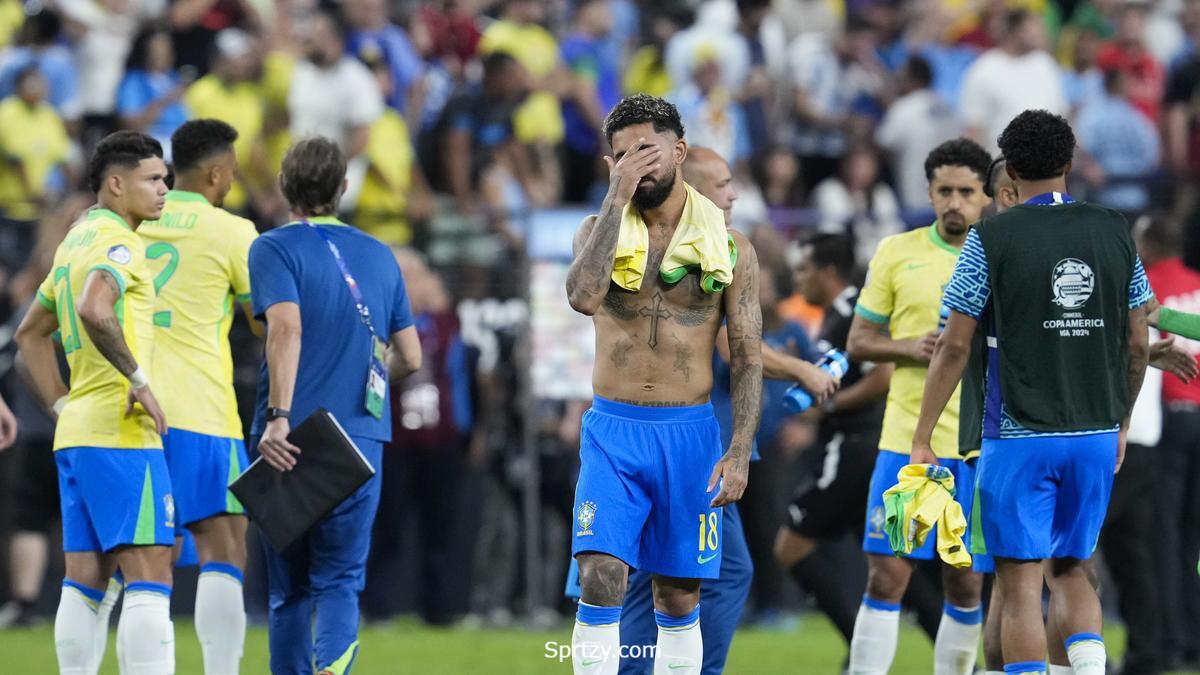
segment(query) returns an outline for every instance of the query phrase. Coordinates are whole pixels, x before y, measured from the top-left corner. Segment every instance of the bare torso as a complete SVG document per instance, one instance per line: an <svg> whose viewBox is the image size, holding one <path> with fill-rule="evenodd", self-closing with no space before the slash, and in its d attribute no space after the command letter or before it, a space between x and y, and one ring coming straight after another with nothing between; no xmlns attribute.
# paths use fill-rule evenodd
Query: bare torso
<svg viewBox="0 0 1200 675"><path fill-rule="evenodd" d="M723 318L722 293L706 293L700 288L698 272L691 272L676 284L668 284L657 273L674 230L663 225L651 225L646 271L640 290L632 293L611 282L601 307L593 316L596 338L596 360L593 373L593 388L596 395L612 400L643 405L695 405L708 401L713 384L712 363L715 339Z"/></svg>

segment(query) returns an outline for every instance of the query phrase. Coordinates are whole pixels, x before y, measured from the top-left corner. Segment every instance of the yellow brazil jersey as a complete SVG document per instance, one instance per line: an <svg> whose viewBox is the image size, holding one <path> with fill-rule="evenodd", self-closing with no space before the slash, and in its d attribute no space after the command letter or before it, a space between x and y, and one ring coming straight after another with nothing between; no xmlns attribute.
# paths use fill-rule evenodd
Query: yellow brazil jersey
<svg viewBox="0 0 1200 675"><path fill-rule="evenodd" d="M6 161L0 162L0 205L9 217L22 220L37 219L38 209L33 200L42 196L47 178L55 166L66 161L71 143L64 125L54 108L46 102L32 108L18 97L12 96L0 103L0 153ZM19 161L24 167L28 188L11 165L12 160Z"/></svg>
<svg viewBox="0 0 1200 675"><path fill-rule="evenodd" d="M70 371L71 385L67 403L56 426L54 449L81 447L148 449L163 447L154 422L139 406L131 417L125 418L129 381L107 361L90 339L77 315L76 304L83 291L87 277L94 270L106 270L117 280L122 292L114 308L130 352L154 385L152 314L154 310L154 292L143 243L120 216L106 209L94 209L70 231L56 251L51 271L38 290L37 301L57 315L62 344Z"/></svg>
<svg viewBox="0 0 1200 675"><path fill-rule="evenodd" d="M189 87L184 96L184 101L195 118L210 118L219 119L231 125L239 133L234 145L234 151L240 163L241 172L249 178L262 178L249 176L253 168L253 154L257 145L261 147L264 121L263 101L257 87L249 83L239 83L229 86L220 80L216 75L210 74L198 80ZM241 209L246 205L247 197L246 192L240 181L235 183L225 199L225 207L232 209Z"/></svg>
<svg viewBox="0 0 1200 675"><path fill-rule="evenodd" d="M253 87L265 106L264 121L264 138L268 167L279 167L291 143L291 138L289 128L286 122L287 100L296 61L294 57L284 51L273 51L266 56L259 80L253 83ZM276 176L269 176L273 181Z"/></svg>
<svg viewBox="0 0 1200 675"><path fill-rule="evenodd" d="M481 37L478 48L481 55L499 52L511 54L538 83L551 75L559 65L559 47L553 35L542 26L534 24L522 25L501 19L488 27ZM514 134L518 141L529 143L540 142L555 144L561 141L565 133L560 101L554 93L542 90L531 93L516 111L513 118Z"/></svg>
<svg viewBox="0 0 1200 675"><path fill-rule="evenodd" d="M364 151L370 165L358 198L356 209L356 224L369 234L389 245L407 245L411 239L411 232L406 215L407 200L411 185L413 150L407 126L403 118L389 107L371 127L369 140Z"/></svg>
<svg viewBox="0 0 1200 675"><path fill-rule="evenodd" d="M237 301L249 300L248 251L257 233L252 223L211 205L203 195L174 189L169 193L161 219L144 223L138 231L146 245L146 255L157 295L154 317L156 348L154 366L159 385L155 390L170 427L212 436L240 439L242 430L233 388L233 362L228 337Z"/></svg>
<svg viewBox="0 0 1200 675"><path fill-rule="evenodd" d="M918 339L938 327L943 292L952 275L960 251L940 238L936 224L889 237L881 241L870 264L868 277L857 304L856 313L874 322L888 324L891 337L897 340ZM913 363L897 363L890 385L879 448L908 455L919 416L928 367ZM935 428L932 440L933 449L939 458L960 459L958 448L959 391L957 387Z"/></svg>
<svg viewBox="0 0 1200 675"><path fill-rule="evenodd" d="M623 90L626 95L644 93L663 98L667 96L673 88L672 80L662 60L660 48L655 46L644 46L633 53L623 79Z"/></svg>

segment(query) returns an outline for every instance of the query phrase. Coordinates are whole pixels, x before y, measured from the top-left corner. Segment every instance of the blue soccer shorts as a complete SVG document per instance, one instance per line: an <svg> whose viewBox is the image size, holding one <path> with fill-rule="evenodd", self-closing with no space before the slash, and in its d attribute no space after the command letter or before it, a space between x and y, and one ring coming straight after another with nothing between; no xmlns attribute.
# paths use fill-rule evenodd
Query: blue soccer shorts
<svg viewBox="0 0 1200 675"><path fill-rule="evenodd" d="M1057 558L1088 559L1094 551L1107 510L1112 488L1118 439L1115 431L1095 434L1011 439L984 439L978 474L979 524L984 540L978 548L996 557L1026 560Z"/></svg>
<svg viewBox="0 0 1200 675"><path fill-rule="evenodd" d="M173 485L179 525L183 527L221 514L245 514L245 509L227 488L249 465L244 440L206 435L179 429L172 429L163 438L164 450Z"/></svg>
<svg viewBox="0 0 1200 675"><path fill-rule="evenodd" d="M877 456L869 488L863 543L863 549L865 553L890 556L894 555L888 536L884 529L886 518L883 493L898 483L897 473L910 462L910 455L881 449ZM971 514L975 485L975 469L963 460L938 458L938 463L949 469L954 477L956 494L955 499L962 507L964 514ZM925 544L904 557L925 560L934 559L936 554L937 529L927 537ZM964 544L970 545L970 529L964 536Z"/></svg>
<svg viewBox="0 0 1200 675"><path fill-rule="evenodd" d="M717 579L721 563L721 509L709 507L718 490L707 492L709 478L722 453L720 431L711 404L680 407L652 407L624 404L596 397L590 410L584 415L581 436L581 462L573 513L572 556L591 551L615 556L634 568L667 577Z"/></svg>
<svg viewBox="0 0 1200 675"><path fill-rule="evenodd" d="M122 545L173 545L176 514L171 481L163 451L156 449L119 449L88 447L59 449L55 454L58 471L63 528L64 552L108 552Z"/></svg>

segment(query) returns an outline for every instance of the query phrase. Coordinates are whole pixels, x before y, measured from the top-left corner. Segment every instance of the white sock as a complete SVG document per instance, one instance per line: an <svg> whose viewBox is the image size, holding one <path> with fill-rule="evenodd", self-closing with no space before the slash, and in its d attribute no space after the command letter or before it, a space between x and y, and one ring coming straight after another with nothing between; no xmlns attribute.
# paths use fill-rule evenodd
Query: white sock
<svg viewBox="0 0 1200 675"><path fill-rule="evenodd" d="M653 671L654 675L699 675L703 664L703 643L700 625L700 609L698 604L693 611L682 617L674 617L656 610L655 615L658 631L657 647Z"/></svg>
<svg viewBox="0 0 1200 675"><path fill-rule="evenodd" d="M885 603L865 597L857 616L850 648L849 675L886 675L890 669L895 653L898 639L900 608L898 604Z"/></svg>
<svg viewBox="0 0 1200 675"><path fill-rule="evenodd" d="M1049 664L1049 675L1073 675L1074 671L1072 667L1052 664Z"/></svg>
<svg viewBox="0 0 1200 675"><path fill-rule="evenodd" d="M96 609L103 595L100 591L86 587L69 580L64 580L54 626L55 644L60 675L93 675L97 671L90 665L94 642L94 633L96 626Z"/></svg>
<svg viewBox="0 0 1200 675"><path fill-rule="evenodd" d="M117 642L118 656L122 663L122 675L172 675L174 671L174 633L169 611L170 597L170 588L164 585L140 581L127 584L123 608L118 625Z"/></svg>
<svg viewBox="0 0 1200 675"><path fill-rule="evenodd" d="M972 609L966 609L955 607L946 603L937 634L934 647L934 675L971 675L975 669L983 619L982 607L978 606Z"/></svg>
<svg viewBox="0 0 1200 675"><path fill-rule="evenodd" d="M111 614L124 589L124 581L119 571L109 581L105 593L96 611L96 626L94 634L94 645L92 659L89 672L96 673L102 665L106 651L108 640Z"/></svg>
<svg viewBox="0 0 1200 675"><path fill-rule="evenodd" d="M1089 633L1077 633L1067 638L1066 645L1068 657L1075 675L1104 675L1106 667L1106 653L1103 638L1097 634Z"/></svg>
<svg viewBox="0 0 1200 675"><path fill-rule="evenodd" d="M223 563L209 563L202 566L197 587L194 616L196 632L200 642L203 655L205 675L238 675L240 660L243 654L246 623L243 592L242 573L237 567Z"/></svg>
<svg viewBox="0 0 1200 675"><path fill-rule="evenodd" d="M985 671L985 675L1005 675L1004 671L994 671L988 670L990 671Z"/></svg>
<svg viewBox="0 0 1200 675"><path fill-rule="evenodd" d="M572 636L572 662L574 675L617 675L620 656L620 637L619 624L622 606L610 607L602 607L589 604L581 601L578 606L576 623Z"/></svg>

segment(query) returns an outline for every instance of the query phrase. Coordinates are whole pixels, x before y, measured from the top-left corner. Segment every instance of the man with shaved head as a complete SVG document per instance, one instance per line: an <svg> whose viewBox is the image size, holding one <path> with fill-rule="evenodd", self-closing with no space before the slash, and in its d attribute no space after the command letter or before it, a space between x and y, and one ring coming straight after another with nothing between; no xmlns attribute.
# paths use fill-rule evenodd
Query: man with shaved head
<svg viewBox="0 0 1200 675"><path fill-rule="evenodd" d="M727 162L717 153L709 148L699 146L690 148L683 166L683 179L711 201L723 211L727 228L731 225L733 203L738 197L731 170Z"/></svg>

